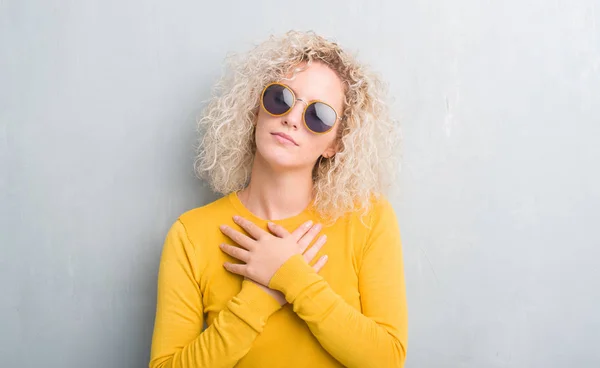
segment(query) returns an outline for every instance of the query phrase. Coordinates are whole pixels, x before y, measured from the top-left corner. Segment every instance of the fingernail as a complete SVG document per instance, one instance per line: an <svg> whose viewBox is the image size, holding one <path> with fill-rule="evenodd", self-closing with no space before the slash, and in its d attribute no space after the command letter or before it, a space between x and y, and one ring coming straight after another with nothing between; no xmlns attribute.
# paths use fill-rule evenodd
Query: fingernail
<svg viewBox="0 0 600 368"><path fill-rule="evenodd" d="M307 227L308 227L312 226L313 222L314 221L310 220L304 225Z"/></svg>
<svg viewBox="0 0 600 368"><path fill-rule="evenodd" d="M226 225L221 225L218 227L222 230L225 230L226 229Z"/></svg>
<svg viewBox="0 0 600 368"><path fill-rule="evenodd" d="M269 222L267 223L269 227L272 227L276 225L272 222Z"/></svg>
<svg viewBox="0 0 600 368"><path fill-rule="evenodd" d="M239 216L235 215L234 217L233 215L233 220L236 221L237 221L241 218Z"/></svg>
<svg viewBox="0 0 600 368"><path fill-rule="evenodd" d="M316 230L319 231L321 230L322 226L321 224L316 224L318 225L315 225Z"/></svg>

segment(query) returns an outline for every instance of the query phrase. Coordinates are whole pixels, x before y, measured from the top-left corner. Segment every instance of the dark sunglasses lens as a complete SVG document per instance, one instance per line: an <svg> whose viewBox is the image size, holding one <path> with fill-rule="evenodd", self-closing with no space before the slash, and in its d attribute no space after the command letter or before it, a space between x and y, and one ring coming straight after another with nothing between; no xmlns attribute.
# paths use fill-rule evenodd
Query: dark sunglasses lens
<svg viewBox="0 0 600 368"><path fill-rule="evenodd" d="M335 111L329 106L323 103L318 102L314 102L309 105L306 110L304 118L309 129L317 133L322 133L327 131L331 129L337 120L337 116Z"/></svg>
<svg viewBox="0 0 600 368"><path fill-rule="evenodd" d="M266 88L262 96L264 108L270 113L274 115L281 115L285 113L290 110L293 105L294 101L294 96L290 90L281 85L274 84Z"/></svg>

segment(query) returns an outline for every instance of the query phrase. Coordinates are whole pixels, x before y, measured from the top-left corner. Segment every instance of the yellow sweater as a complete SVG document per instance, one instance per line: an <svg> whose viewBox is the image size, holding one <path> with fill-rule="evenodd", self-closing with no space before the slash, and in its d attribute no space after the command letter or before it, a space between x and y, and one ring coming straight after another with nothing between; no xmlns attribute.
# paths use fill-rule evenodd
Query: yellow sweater
<svg viewBox="0 0 600 368"><path fill-rule="evenodd" d="M219 225L226 224L239 231L244 231L231 220L234 215L244 216L267 231L266 221L254 215L242 204L235 191L228 195L204 206L186 212L173 224L166 238L159 266L157 308L149 367L195 367L284 368L305 367L376 367L381 368L402 367L405 359L407 339L407 311L400 235L395 212L387 199L381 198L361 223L359 213L353 213L341 218L333 225L322 230L329 238L314 260L327 253L329 261L318 274L304 260L302 255L293 256L277 271L268 287L281 291L289 303L283 307L254 283L223 269L224 261L239 262L218 249L221 242L232 243L219 229ZM273 221L292 231L307 220L320 221L315 212L309 208L299 214L286 219Z"/></svg>

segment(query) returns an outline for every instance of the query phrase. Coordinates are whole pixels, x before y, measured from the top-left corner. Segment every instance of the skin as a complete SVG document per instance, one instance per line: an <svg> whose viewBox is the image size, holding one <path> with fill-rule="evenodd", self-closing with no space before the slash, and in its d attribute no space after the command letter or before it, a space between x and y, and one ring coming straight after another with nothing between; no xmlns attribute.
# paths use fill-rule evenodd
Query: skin
<svg viewBox="0 0 600 368"><path fill-rule="evenodd" d="M313 197L312 169L320 157L333 157L339 148L336 139L340 124L338 120L332 130L323 134L314 134L303 124L302 115L306 104L298 100L293 108L285 115L277 117L271 116L260 107L256 121L256 154L253 165L249 185L239 193L239 198L246 207L258 217L273 220L288 218L300 213L309 205ZM269 282L275 273L288 259L297 254L304 254L305 262L310 263L327 239L321 236L310 249L305 251L321 230L321 224L304 224L290 233L278 225L269 224L270 233L261 229L245 218L234 218L235 222L248 232L249 237L225 225L220 226L222 232L238 245L222 244L221 250L244 263L237 264L225 263L224 267L229 271L244 276L260 285L283 305L285 300L280 292L267 288ZM342 82L334 71L321 62L314 62L303 71L297 73L294 79L278 81L292 88L297 98L304 101L319 100L330 104L339 114L343 110L344 90ZM292 137L296 144L284 143L277 139L273 132L282 132ZM322 257L312 267L318 272L325 264L327 259Z"/></svg>

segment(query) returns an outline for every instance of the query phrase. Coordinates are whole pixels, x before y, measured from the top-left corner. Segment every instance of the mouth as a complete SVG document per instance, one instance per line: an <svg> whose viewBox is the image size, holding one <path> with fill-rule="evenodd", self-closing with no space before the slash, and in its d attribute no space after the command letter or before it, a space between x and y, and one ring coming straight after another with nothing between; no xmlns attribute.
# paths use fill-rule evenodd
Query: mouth
<svg viewBox="0 0 600 368"><path fill-rule="evenodd" d="M280 138L279 140L282 141L291 143L297 146L299 145L294 141L292 137L284 133L278 132L273 132L275 133L271 133L271 134Z"/></svg>

